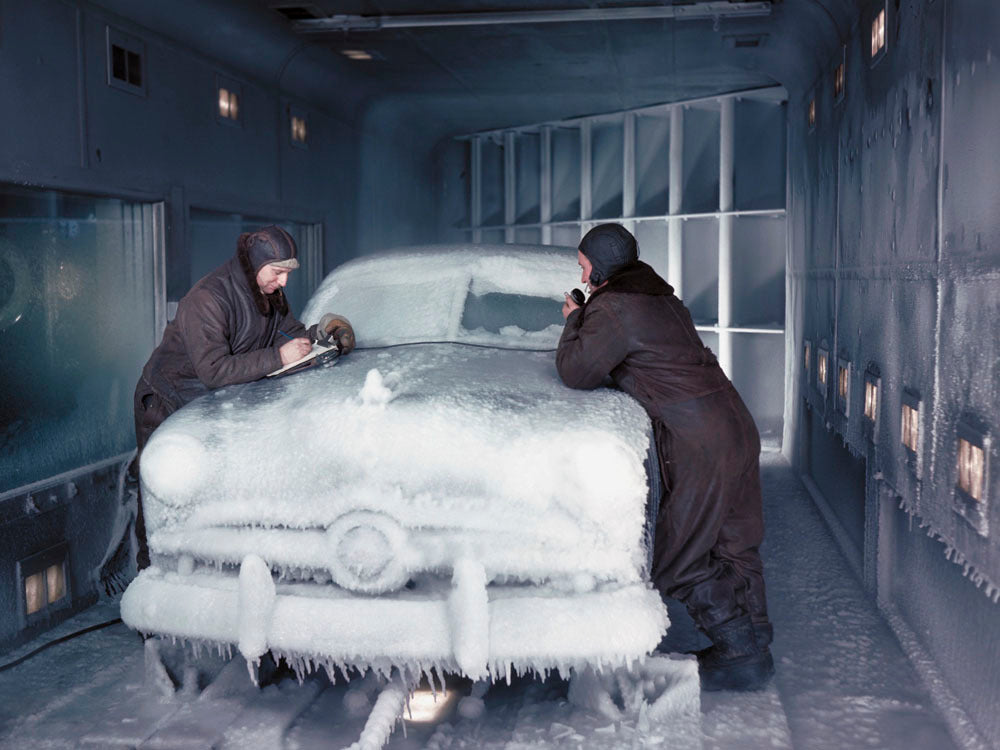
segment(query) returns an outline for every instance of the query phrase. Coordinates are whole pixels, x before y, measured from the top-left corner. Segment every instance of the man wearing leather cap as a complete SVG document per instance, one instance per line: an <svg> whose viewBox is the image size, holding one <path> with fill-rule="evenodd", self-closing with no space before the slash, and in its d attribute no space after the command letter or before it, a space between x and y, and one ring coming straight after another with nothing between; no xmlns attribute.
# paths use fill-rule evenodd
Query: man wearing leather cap
<svg viewBox="0 0 1000 750"><path fill-rule="evenodd" d="M354 347L354 333L346 319L328 314L308 330L291 313L283 290L290 272L299 267L296 244L290 234L279 226L268 226L254 232L239 235L235 256L200 280L179 302L175 318L167 324L162 340L145 365L135 391L134 409L137 446L140 455L152 432L172 413L195 398L218 387L257 380L309 353L315 340L336 344L343 354ZM140 569L150 565L140 498L136 521L137 563Z"/></svg>
<svg viewBox="0 0 1000 750"><path fill-rule="evenodd" d="M587 232L579 246L578 260L592 293L581 308L567 295L563 311L567 321L557 351L557 370L569 387L589 389L602 385L607 377L643 404L652 421L664 492L657 516L651 577L661 594L680 600L713 645L697 654L703 689L760 689L774 672L769 647L773 635L767 612L762 566L758 550L763 538L759 468L760 440L753 419L712 352L700 341L689 312L667 283L638 258L636 239L620 224L602 224Z"/></svg>

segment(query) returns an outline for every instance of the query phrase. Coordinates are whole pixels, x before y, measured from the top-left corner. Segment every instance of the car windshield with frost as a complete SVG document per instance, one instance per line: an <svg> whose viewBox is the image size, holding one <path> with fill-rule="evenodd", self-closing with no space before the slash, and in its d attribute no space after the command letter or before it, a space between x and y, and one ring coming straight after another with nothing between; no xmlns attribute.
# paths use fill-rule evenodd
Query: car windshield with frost
<svg viewBox="0 0 1000 750"><path fill-rule="evenodd" d="M359 343L355 352L296 374L218 389L177 411L153 434L142 456L141 479L153 566L139 575L122 598L122 619L141 631L227 648L235 645L252 664L269 650L305 672L319 663L418 675L434 667L477 677L520 671L620 665L651 651L665 631L667 614L648 582L649 524L647 461L651 425L642 407L623 392L608 388L577 392L560 383L553 356L563 326L562 297L578 277L575 251L566 247L460 245L414 248L350 261L325 278L300 317L307 326L329 311L349 318Z"/></svg>

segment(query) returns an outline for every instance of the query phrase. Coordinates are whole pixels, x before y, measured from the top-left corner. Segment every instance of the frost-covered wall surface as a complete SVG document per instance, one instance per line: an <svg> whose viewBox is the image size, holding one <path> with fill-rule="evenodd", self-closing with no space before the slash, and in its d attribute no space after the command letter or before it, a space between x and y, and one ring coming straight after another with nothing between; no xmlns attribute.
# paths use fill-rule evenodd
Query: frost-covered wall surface
<svg viewBox="0 0 1000 750"><path fill-rule="evenodd" d="M0 383L0 650L25 633L17 562L67 542L68 607L28 619L29 631L94 598L93 567L100 563L114 525L116 457L132 451L132 389L155 340L154 304L162 308L161 289L174 301L186 291L200 259L191 257L191 212L203 211L295 222L323 228L328 269L354 248L356 134L351 116L308 97L308 91L333 85L333 75L317 76L308 56L289 57L299 43L289 30L284 37L266 25L250 35L245 19L225 27L240 43L227 45L219 23L214 51L179 42L158 22L155 29L90 3L44 0L28 3L0 0L0 134L0 351ZM143 57L140 90L125 90L108 84L108 34L135 45ZM217 117L219 80L238 91L240 118L235 124ZM307 118L309 138L305 149L291 143L289 113L294 110ZM155 12L154 4L122 4L129 17ZM193 21L193 4L163 11ZM228 239L228 256L235 248L235 234Z"/></svg>
<svg viewBox="0 0 1000 750"><path fill-rule="evenodd" d="M998 591L1000 560L996 434L1000 417L1000 341L995 328L1000 309L1000 221L996 215L1000 186L994 151L1000 107L1000 63L993 48L1000 29L1000 7L969 0L928 3L870 3L845 45L846 91L839 102L833 92L838 55L798 103L789 125L790 214L789 273L790 336L798 353L790 373L796 460L802 469L821 476L846 458L808 452L808 422L830 431L859 464L867 465L864 573L887 609L935 660L941 678L990 745L1000 744L1000 722L991 708L1000 696L1000 682L988 657L1000 648ZM958 490L959 436L984 447L985 473L979 501ZM870 33L874 12L887 6L886 50L872 59ZM919 436L913 452L902 445L902 404L917 407ZM865 382L877 378L880 386L874 421L865 417ZM857 511L836 506L855 497L850 492L825 497L842 523ZM814 98L817 124L810 128L806 114ZM841 366L847 369L846 398L839 384ZM825 355L827 372L825 388L818 377Z"/></svg>

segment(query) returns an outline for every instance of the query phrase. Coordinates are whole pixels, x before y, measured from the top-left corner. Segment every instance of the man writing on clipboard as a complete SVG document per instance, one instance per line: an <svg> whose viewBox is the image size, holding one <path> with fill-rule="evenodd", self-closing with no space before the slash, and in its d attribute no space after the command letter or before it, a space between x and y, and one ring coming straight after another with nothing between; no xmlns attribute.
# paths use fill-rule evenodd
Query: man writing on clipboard
<svg viewBox="0 0 1000 750"><path fill-rule="evenodd" d="M137 444L139 455L154 430L172 413L195 398L218 387L257 380L310 354L313 341L336 346L343 355L351 351L356 343L352 327L345 318L328 314L308 330L291 314L283 289L291 272L298 267L296 243L289 233L276 225L239 236L235 256L199 281L179 302L175 318L167 324L162 340L146 364L135 390L134 409ZM138 544L137 565L140 570L150 565L140 497L135 527Z"/></svg>

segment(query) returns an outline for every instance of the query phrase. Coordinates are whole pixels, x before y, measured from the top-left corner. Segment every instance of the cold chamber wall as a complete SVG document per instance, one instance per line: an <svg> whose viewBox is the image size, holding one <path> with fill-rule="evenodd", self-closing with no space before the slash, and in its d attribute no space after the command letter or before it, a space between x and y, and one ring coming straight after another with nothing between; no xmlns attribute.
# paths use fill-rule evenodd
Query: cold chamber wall
<svg viewBox="0 0 1000 750"><path fill-rule="evenodd" d="M0 97L12 105L0 107L0 313L0 343L5 353L0 371L0 650L24 639L95 599L98 569L123 510L117 490L122 468L134 446L131 399L136 380L166 321L166 301L179 299L199 274L233 251L242 219L219 230L234 236L196 243L204 214L265 218L299 228L299 237L310 260L292 292L301 301L327 265L331 267L354 246L357 140L351 121L326 108L330 99L308 100L299 92L325 90L337 76L331 67L318 74L308 55L289 60L299 41L290 32L236 18L228 19L257 53L251 59L209 36L187 39L165 35L163 28L184 32L184 19L152 29L130 15L157 13L160 6L122 3L122 16L91 3L40 0L30 3L0 3ZM297 141L291 127L293 116L306 123L306 139ZM186 13L218 12L188 4ZM232 107L219 108L223 88ZM164 13L181 16L180 6L172 4ZM295 73L283 85L276 71ZM350 99L351 86L344 84L338 94ZM260 75L269 60L275 71Z"/></svg>
<svg viewBox="0 0 1000 750"><path fill-rule="evenodd" d="M859 538L857 494L823 480L847 459L836 451L807 451L806 429L828 431L830 440L866 467L862 575L952 722L953 731L976 747L1000 745L1000 720L992 708L1000 694L994 659L1000 648L1000 556L996 432L1000 409L1000 341L994 329L1000 310L1000 223L995 210L1000 184L993 156L1000 91L994 40L1000 31L1000 8L959 0L941 3L868 3L842 49L791 111L789 128L791 241L789 263L791 335L797 353L789 371L796 464L816 478L833 523L846 530L845 539Z"/></svg>

